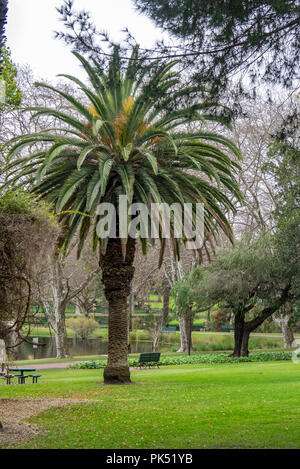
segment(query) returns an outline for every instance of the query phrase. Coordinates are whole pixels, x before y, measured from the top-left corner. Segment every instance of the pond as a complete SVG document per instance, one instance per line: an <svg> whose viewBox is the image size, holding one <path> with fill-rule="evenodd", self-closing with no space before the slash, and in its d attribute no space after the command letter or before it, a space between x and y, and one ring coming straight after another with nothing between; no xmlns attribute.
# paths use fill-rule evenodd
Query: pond
<svg viewBox="0 0 300 469"><path fill-rule="evenodd" d="M100 338L96 338L84 340L69 338L68 341L69 352L70 356L98 355L107 354L108 345L107 341L103 340ZM39 339L39 344L45 344L41 346L35 347L31 344L25 343L25 342L21 345L18 357L19 360L47 358L56 358L56 352L55 339L52 337L43 337ZM143 340L138 340L131 343L131 352L135 353L152 352L152 345L151 341ZM164 344L164 348L172 347L168 344Z"/></svg>

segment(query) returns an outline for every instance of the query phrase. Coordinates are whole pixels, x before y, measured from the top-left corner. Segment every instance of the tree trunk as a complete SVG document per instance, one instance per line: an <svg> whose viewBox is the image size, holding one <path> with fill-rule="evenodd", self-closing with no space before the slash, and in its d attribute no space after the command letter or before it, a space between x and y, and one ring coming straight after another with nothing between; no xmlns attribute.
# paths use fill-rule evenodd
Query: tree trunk
<svg viewBox="0 0 300 469"><path fill-rule="evenodd" d="M193 315L190 307L189 306L186 312L185 318L186 341L187 339L187 352L189 356L191 354L192 346L192 331L193 319Z"/></svg>
<svg viewBox="0 0 300 469"><path fill-rule="evenodd" d="M21 340L16 331L11 329L10 327L12 324L8 322L0 322L0 339L4 340L6 350L6 354L8 359L13 361L18 359L19 358L20 346L20 342Z"/></svg>
<svg viewBox="0 0 300 469"><path fill-rule="evenodd" d="M55 334L56 354L56 358L64 358L68 357L68 347L66 330L65 319L65 312L68 301L67 295L64 291L62 263L63 257L59 255L52 258L49 255L49 268L51 269L50 284L52 297L52 301L48 301L48 299L41 298L45 312L45 314ZM52 308L52 303L53 305L53 311Z"/></svg>
<svg viewBox="0 0 300 469"><path fill-rule="evenodd" d="M164 277L163 284L163 324L166 325L167 325L168 321L169 309L169 304L170 292L171 288L168 280L165 275Z"/></svg>
<svg viewBox="0 0 300 469"><path fill-rule="evenodd" d="M248 330L245 326L242 340L240 356L242 356L246 357L249 355L248 344L249 344L250 330Z"/></svg>
<svg viewBox="0 0 300 469"><path fill-rule="evenodd" d="M244 318L247 308L244 309L242 313L236 314L235 319L235 348L234 352L231 356L248 356L249 353L248 346L250 334L252 332L256 329L268 318L276 311L281 307L286 304L289 298L290 285L289 284L282 290L280 298L271 305L265 308L260 312L258 316L249 321L245 322Z"/></svg>
<svg viewBox="0 0 300 469"><path fill-rule="evenodd" d="M284 348L290 348L294 346L295 340L292 328L287 324L283 325L282 331L284 343Z"/></svg>
<svg viewBox="0 0 300 469"><path fill-rule="evenodd" d="M241 355L241 350L243 338L244 330L244 314L241 312L239 312L235 314L235 318L234 343L234 350L232 354L229 356L238 357Z"/></svg>
<svg viewBox="0 0 300 469"><path fill-rule="evenodd" d="M181 315L178 319L179 323L180 333L180 348L176 351L179 352L186 352L188 349L187 337L186 324L184 317L181 317Z"/></svg>
<svg viewBox="0 0 300 469"><path fill-rule="evenodd" d="M63 358L68 357L68 347L67 336L65 320L65 307L63 307L63 311L58 311L57 318L56 316L55 326L54 330L55 334L56 354L56 358Z"/></svg>
<svg viewBox="0 0 300 469"><path fill-rule="evenodd" d="M283 336L284 348L289 348L293 347L295 340L292 328L290 327L288 323L292 316L292 313L284 315L277 316L277 317L273 315L273 320L280 328Z"/></svg>
<svg viewBox="0 0 300 469"><path fill-rule="evenodd" d="M106 253L100 257L100 266L102 269L102 278L105 296L108 302L109 315L108 332L108 363L104 370L104 384L120 384L130 382L130 373L128 363L128 326L127 299L130 293L130 287L134 272L133 264L135 249L135 239L128 238L125 261L123 261L121 243L120 239L109 238Z"/></svg>

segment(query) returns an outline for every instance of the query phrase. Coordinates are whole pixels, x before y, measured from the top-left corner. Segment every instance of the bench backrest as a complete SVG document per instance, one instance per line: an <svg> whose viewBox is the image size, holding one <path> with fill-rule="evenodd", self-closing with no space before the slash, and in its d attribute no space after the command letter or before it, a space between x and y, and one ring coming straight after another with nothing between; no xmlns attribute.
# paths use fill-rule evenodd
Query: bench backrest
<svg viewBox="0 0 300 469"><path fill-rule="evenodd" d="M148 362L158 362L160 359L160 352L155 352L151 353L141 353L139 358L139 362L143 362L141 363Z"/></svg>
<svg viewBox="0 0 300 469"><path fill-rule="evenodd" d="M162 330L162 332L176 332L177 327L175 326L166 326L168 327L164 327Z"/></svg>

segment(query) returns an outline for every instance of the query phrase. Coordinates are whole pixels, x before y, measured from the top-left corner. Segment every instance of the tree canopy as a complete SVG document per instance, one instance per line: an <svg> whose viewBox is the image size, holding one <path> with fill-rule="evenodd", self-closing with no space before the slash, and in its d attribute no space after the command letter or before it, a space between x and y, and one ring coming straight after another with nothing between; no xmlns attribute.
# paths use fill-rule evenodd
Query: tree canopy
<svg viewBox="0 0 300 469"><path fill-rule="evenodd" d="M162 40L147 49L143 49L143 53L151 59L155 58L163 61L178 59L182 70L188 80L209 86L212 95L219 95L225 89L232 77L247 75L254 84L261 79L270 83L293 87L299 72L299 61L300 11L299 0L255 0L251 1L221 0L217 2L200 0L133 0L138 12L145 14L153 20L157 26L170 34L171 40ZM102 24L96 24L87 10L76 11L72 0L64 0L63 5L57 10L66 29L62 32L58 32L57 36L75 49L99 61L112 52L105 45L114 43ZM123 55L129 58L128 52L136 40L126 28L126 37L122 43ZM244 87L240 86L235 91L242 91Z"/></svg>
<svg viewBox="0 0 300 469"><path fill-rule="evenodd" d="M226 85L228 78L238 71L248 70L253 79L259 76L274 84L282 84L286 86L291 86L299 71L300 4L298 0L257 0L249 1L223 0L216 2L212 0L178 0L166 2L162 0L133 0L139 12L145 13L160 27L171 34L175 41L175 45L169 46L162 43L158 45L161 53L173 57L181 57L196 70L195 75L201 77L202 81L211 82L217 87Z"/></svg>
<svg viewBox="0 0 300 469"><path fill-rule="evenodd" d="M1 74L2 58L2 51L4 47L6 39L5 32L5 28L7 21L8 4L8 0L0 0L0 72Z"/></svg>

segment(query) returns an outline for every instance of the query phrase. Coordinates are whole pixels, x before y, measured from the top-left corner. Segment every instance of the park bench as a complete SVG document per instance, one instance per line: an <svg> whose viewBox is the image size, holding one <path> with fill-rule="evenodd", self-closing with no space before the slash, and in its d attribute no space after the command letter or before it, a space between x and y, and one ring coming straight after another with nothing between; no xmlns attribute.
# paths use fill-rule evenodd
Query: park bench
<svg viewBox="0 0 300 469"><path fill-rule="evenodd" d="M235 328L233 327L235 326L229 325L222 325L221 327L221 331L224 332L233 332Z"/></svg>
<svg viewBox="0 0 300 469"><path fill-rule="evenodd" d="M177 327L175 326L166 326L168 327L163 327L162 330L162 332L168 332L166 333L172 332L176 332Z"/></svg>
<svg viewBox="0 0 300 469"><path fill-rule="evenodd" d="M134 364L135 368L140 367L140 368L148 366L149 368L152 366L157 366L159 369L160 352L152 352L150 353L141 353L139 357L139 360L136 362Z"/></svg>
<svg viewBox="0 0 300 469"><path fill-rule="evenodd" d="M37 383L38 378L42 376L40 375L29 375L29 377L32 377L32 383Z"/></svg>

